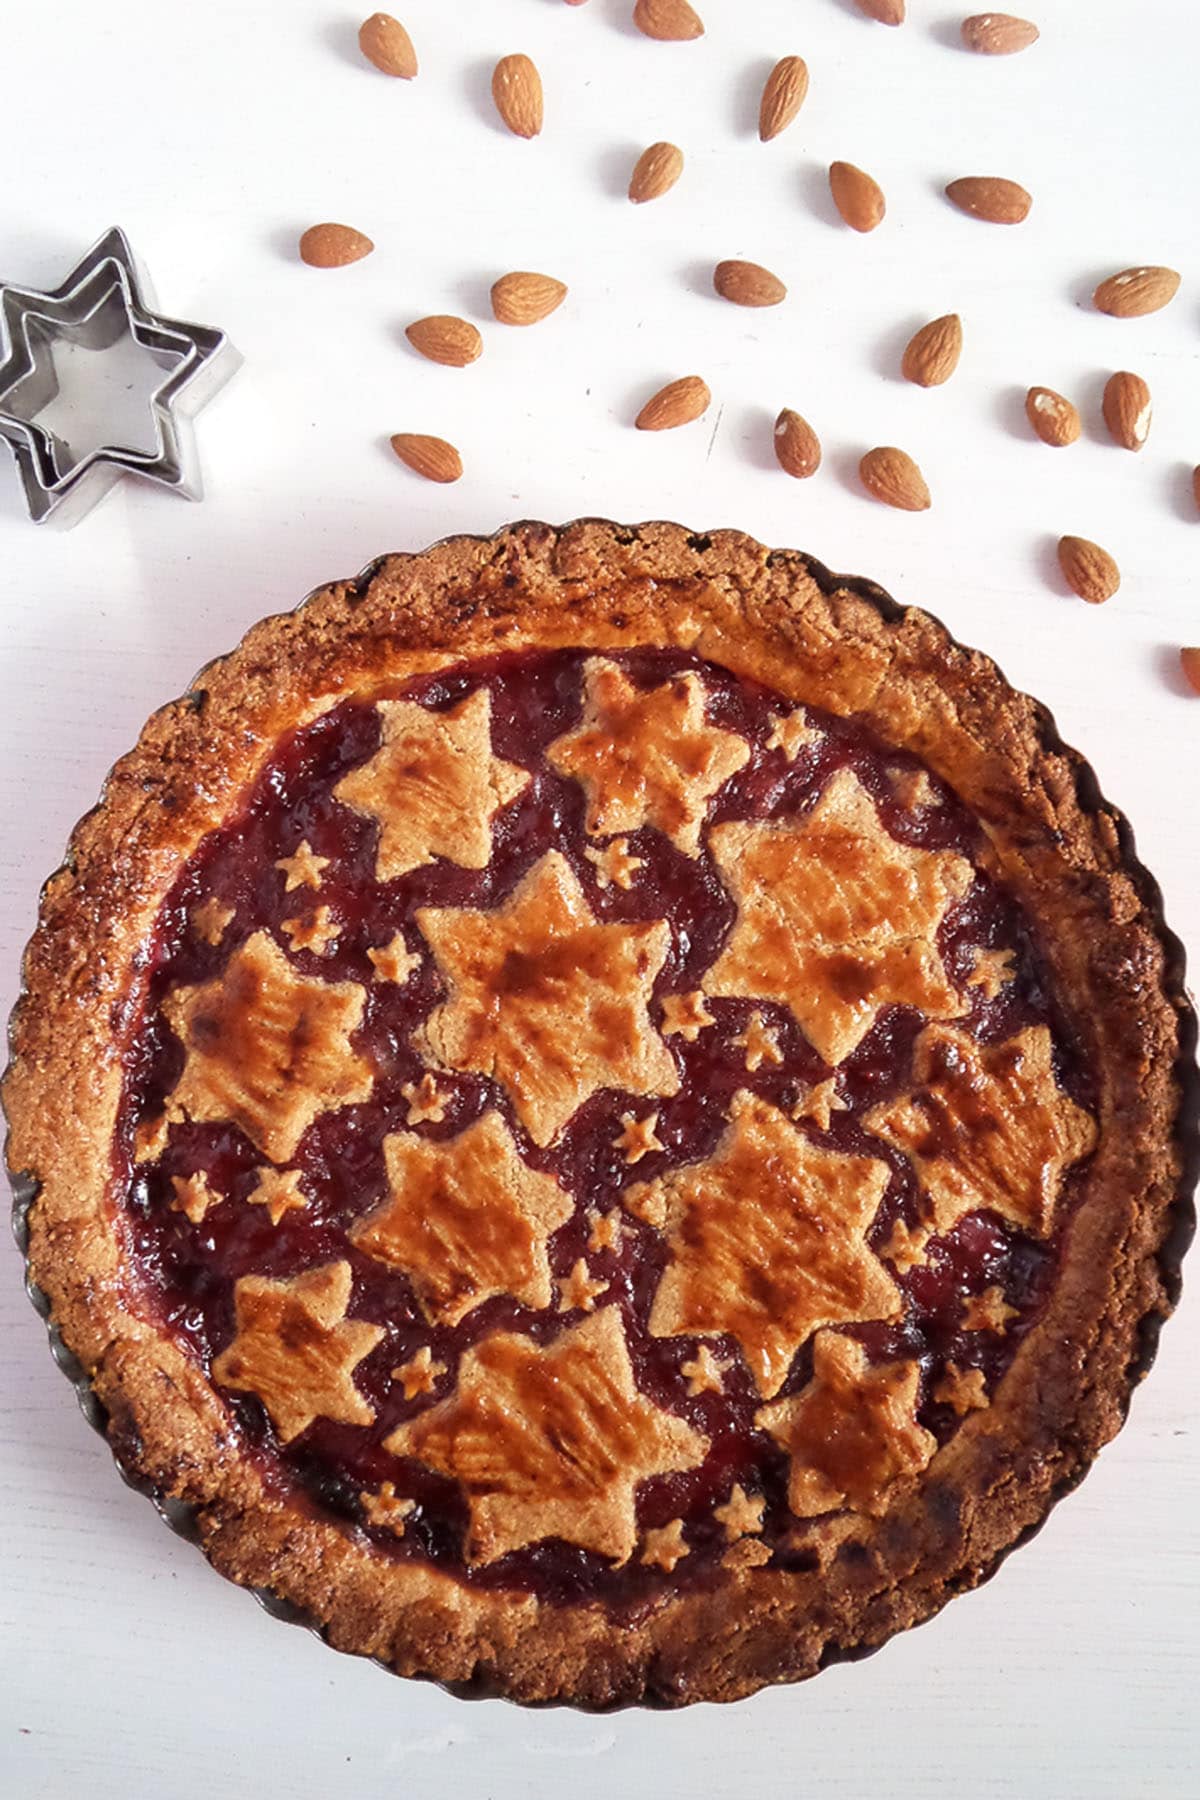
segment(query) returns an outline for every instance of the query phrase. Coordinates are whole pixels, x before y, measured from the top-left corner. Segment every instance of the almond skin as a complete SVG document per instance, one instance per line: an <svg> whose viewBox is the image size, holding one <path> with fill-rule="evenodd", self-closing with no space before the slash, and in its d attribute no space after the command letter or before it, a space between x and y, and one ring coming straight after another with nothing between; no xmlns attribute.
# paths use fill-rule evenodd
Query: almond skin
<svg viewBox="0 0 1200 1800"><path fill-rule="evenodd" d="M359 29L358 42L363 55L380 71L391 76L406 79L413 79L418 74L418 62L410 36L404 26L392 16L378 11L365 20Z"/></svg>
<svg viewBox="0 0 1200 1800"><path fill-rule="evenodd" d="M764 307L777 305L786 298L787 288L773 273L756 263L737 260L721 261L714 270L713 282L716 293L734 304L751 307Z"/></svg>
<svg viewBox="0 0 1200 1800"><path fill-rule="evenodd" d="M961 320L956 313L935 319L916 332L904 352L901 366L904 377L915 384L926 388L943 384L954 373L960 358L963 340Z"/></svg>
<svg viewBox="0 0 1200 1800"><path fill-rule="evenodd" d="M1200 648L1192 647L1183 647L1179 650L1181 667L1185 677L1195 692L1200 693Z"/></svg>
<svg viewBox="0 0 1200 1800"><path fill-rule="evenodd" d="M303 261L310 266L320 268L335 268L345 266L362 259L373 251L374 245L370 239L356 229L340 224L327 222L312 226L303 233L299 241L299 253Z"/></svg>
<svg viewBox="0 0 1200 1800"><path fill-rule="evenodd" d="M856 231L866 233L875 229L883 219L886 209L884 196L876 181L862 170L846 162L838 161L831 164L829 172L830 190L837 209L844 221Z"/></svg>
<svg viewBox="0 0 1200 1800"><path fill-rule="evenodd" d="M633 15L633 23L647 37L661 41L690 41L703 36L705 28L700 17L688 0L636 0Z"/></svg>
<svg viewBox="0 0 1200 1800"><path fill-rule="evenodd" d="M561 304L568 291L564 283L548 275L525 271L515 271L499 278L491 287L491 302L494 315L498 322L514 326L526 326L542 321Z"/></svg>
<svg viewBox="0 0 1200 1800"><path fill-rule="evenodd" d="M1150 429L1152 406L1150 390L1143 378L1129 371L1118 371L1109 378L1103 395L1103 416L1114 442L1127 450L1138 451L1144 446Z"/></svg>
<svg viewBox="0 0 1200 1800"><path fill-rule="evenodd" d="M1000 177L968 177L952 181L945 189L946 195L958 209L971 216L988 222L1010 224L1022 222L1028 215L1032 205L1032 199L1028 192L1016 182Z"/></svg>
<svg viewBox="0 0 1200 1800"><path fill-rule="evenodd" d="M1046 387L1034 386L1029 389L1025 401L1026 415L1036 435L1046 444L1052 447L1064 447L1078 441L1081 431L1081 421L1077 408L1063 395Z"/></svg>
<svg viewBox="0 0 1200 1800"><path fill-rule="evenodd" d="M414 348L427 359L448 366L463 367L477 360L482 350L482 338L477 328L467 320L451 315L433 315L417 321L407 327L406 336Z"/></svg>
<svg viewBox="0 0 1200 1800"><path fill-rule="evenodd" d="M798 479L810 478L817 470L823 457L819 440L811 425L795 411L785 408L779 414L774 427L774 451L780 466L787 474Z"/></svg>
<svg viewBox="0 0 1200 1800"><path fill-rule="evenodd" d="M1064 578L1075 593L1089 604L1101 604L1113 596L1120 587L1120 572L1110 554L1092 541L1073 536L1064 536L1058 542L1058 559Z"/></svg>
<svg viewBox="0 0 1200 1800"><path fill-rule="evenodd" d="M526 139L536 137L542 130L544 114L544 99L540 75L533 61L523 53L504 56L497 64L492 75L492 95L498 114L513 134Z"/></svg>
<svg viewBox="0 0 1200 1800"><path fill-rule="evenodd" d="M766 142L775 138L795 119L807 95L809 83L809 71L802 57L792 55L782 58L775 66L768 77L760 103L759 136L761 141Z"/></svg>
<svg viewBox="0 0 1200 1800"><path fill-rule="evenodd" d="M407 467L428 480L440 483L451 483L461 478L463 471L461 456L455 447L445 440L434 436L402 433L391 436L390 443L395 454Z"/></svg>
<svg viewBox="0 0 1200 1800"><path fill-rule="evenodd" d="M873 498L898 509L915 512L927 510L931 504L930 493L919 467L906 453L896 447L884 446L869 450L860 460L859 471L863 485Z"/></svg>
<svg viewBox="0 0 1200 1800"><path fill-rule="evenodd" d="M965 47L973 52L990 55L1007 55L1022 51L1037 41L1040 35L1038 28L1032 22L1004 13L985 13L965 18L962 23L961 34Z"/></svg>
<svg viewBox="0 0 1200 1800"><path fill-rule="evenodd" d="M649 146L639 157L632 174L627 195L632 202L639 204L661 197L675 185L683 171L684 161L683 152L674 144L663 141Z"/></svg>
<svg viewBox="0 0 1200 1800"><path fill-rule="evenodd" d="M669 383L648 400L639 413L635 422L637 429L647 431L672 429L700 418L712 402L709 387L699 376L690 375Z"/></svg>
<svg viewBox="0 0 1200 1800"><path fill-rule="evenodd" d="M905 0L856 0L859 10L873 20L891 26L898 26L904 22L906 15Z"/></svg>
<svg viewBox="0 0 1200 1800"><path fill-rule="evenodd" d="M1181 277L1176 271L1162 266L1142 266L1128 269L1110 276L1097 287L1094 294L1094 303L1101 312L1120 318L1144 316L1162 309L1173 299L1180 285Z"/></svg>

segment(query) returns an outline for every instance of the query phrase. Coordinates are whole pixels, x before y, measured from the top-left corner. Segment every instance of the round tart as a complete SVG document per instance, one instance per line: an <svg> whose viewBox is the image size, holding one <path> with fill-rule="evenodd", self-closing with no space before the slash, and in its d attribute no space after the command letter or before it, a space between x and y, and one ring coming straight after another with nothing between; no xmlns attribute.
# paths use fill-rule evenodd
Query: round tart
<svg viewBox="0 0 1200 1800"><path fill-rule="evenodd" d="M591 1705L731 1699L877 1645L984 1578L1080 1476L1120 1421L1176 1295L1195 1154L1193 1036L1179 952L1125 825L1043 711L925 614L739 535L581 522L560 530L529 524L392 558L261 625L146 726L45 891L4 1092L33 1283L126 1471L190 1526L217 1570L292 1607L337 1646L473 1692Z"/></svg>

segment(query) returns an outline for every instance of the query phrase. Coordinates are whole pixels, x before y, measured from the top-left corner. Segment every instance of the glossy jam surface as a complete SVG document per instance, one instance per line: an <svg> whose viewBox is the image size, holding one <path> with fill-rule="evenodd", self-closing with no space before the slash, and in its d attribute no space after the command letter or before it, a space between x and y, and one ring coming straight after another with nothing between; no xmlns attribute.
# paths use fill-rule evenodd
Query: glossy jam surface
<svg viewBox="0 0 1200 1800"><path fill-rule="evenodd" d="M653 994L694 991L728 939L736 909L706 848L691 858L651 826L629 833L629 851L643 863L630 887L597 884L581 787L546 763L546 747L580 721L583 652L498 657L344 703L280 743L236 819L206 839L184 870L159 918L143 1004L130 1032L116 1183L141 1288L139 1301L208 1368L235 1335L234 1285L244 1275L287 1277L345 1259L354 1271L349 1317L384 1326L384 1338L358 1365L353 1380L376 1414L367 1428L319 1418L285 1446L255 1396L230 1391L227 1405L246 1442L322 1515L366 1533L384 1555L430 1560L474 1584L523 1588L563 1602L591 1594L627 1610L668 1586L711 1578L727 1540L712 1514L736 1481L766 1498L762 1541L782 1567L795 1555L786 1455L753 1421L763 1400L732 1337L705 1339L728 1366L721 1391L692 1394L682 1371L701 1339L650 1335L647 1322L668 1255L662 1233L627 1215L616 1248L588 1249L594 1214L618 1208L629 1187L711 1155L739 1089L788 1109L831 1074L783 1007L739 999L710 999L711 1028L665 1038L679 1071L678 1092L646 1101L606 1089L591 1094L553 1141L540 1148L523 1128L503 1087L479 1073L438 1073L445 1117L420 1124L421 1136L448 1141L495 1107L529 1166L556 1178L576 1208L547 1241L551 1276L562 1283L581 1257L621 1311L638 1389L711 1440L700 1467L643 1481L636 1498L639 1531L684 1520L690 1552L671 1574L633 1559L623 1566L552 1537L475 1568L463 1561L468 1509L457 1483L383 1447L394 1430L448 1395L464 1351L500 1330L551 1343L565 1328L558 1305L535 1310L499 1293L452 1324L429 1325L407 1277L356 1246L348 1234L387 1194L384 1141L409 1125L409 1089L425 1072L412 1035L446 995L414 917L423 907L497 908L548 850L566 856L598 921L668 921L671 942ZM318 1115L291 1158L309 1201L278 1219L248 1201L264 1155L229 1123L174 1122L160 1155L134 1162L135 1132L160 1115L182 1072L185 1052L161 1011L169 992L213 980L254 932L266 931L288 952L284 922L320 901L341 930L326 953L292 952L304 973L362 986L366 1005L353 1045L375 1073L370 1099ZM482 685L490 691L493 753L531 772L530 784L496 818L491 862L477 871L439 859L388 882L376 880L377 824L334 798L332 789L379 748L381 697L449 711ZM929 1245L924 1262L896 1275L906 1307L898 1322L848 1326L874 1362L907 1357L922 1365L920 1423L942 1443L961 1421L933 1392L946 1363L981 1371L993 1390L1054 1280L1059 1238L1026 1238L993 1213L975 1212ZM746 739L752 753L712 802L707 821L798 818L842 766L855 772L898 843L979 859L980 830L949 789L934 780L935 804L906 808L901 777L919 765L875 742L858 724L808 712L821 737L792 760L768 742L787 702L725 671L677 653L643 651L616 658L640 688L694 667L705 683L707 720ZM971 1010L954 1024L991 1046L1032 1026L1051 1027L1058 1085L1084 1107L1090 1083L1043 978L1034 936L1013 900L981 872L946 912L936 947ZM886 1162L893 1172L866 1242L880 1251L898 1222L921 1216L912 1165L864 1129L863 1114L905 1090L922 1016L892 1005L836 1071L845 1110L833 1112L822 1145ZM387 1482L416 1503L400 1536L367 1520L360 1497ZM400 934L423 959L404 985L377 981L367 952ZM627 1112L656 1112L661 1151L631 1165L617 1143ZM276 864L306 843L325 863L319 894L286 892ZM1005 1331L963 1329L964 1300L998 1287L1014 1314ZM967 981L980 948L1012 950L1015 978L992 997ZM201 1172L222 1197L197 1224L173 1206L173 1179ZM768 1016L783 1058L748 1071L739 1038L756 1010ZM408 1398L392 1372L426 1346L446 1372L430 1392ZM195 908L215 899L230 917L218 944L207 943L191 924ZM812 1343L801 1348L777 1397L797 1394L812 1377Z"/></svg>

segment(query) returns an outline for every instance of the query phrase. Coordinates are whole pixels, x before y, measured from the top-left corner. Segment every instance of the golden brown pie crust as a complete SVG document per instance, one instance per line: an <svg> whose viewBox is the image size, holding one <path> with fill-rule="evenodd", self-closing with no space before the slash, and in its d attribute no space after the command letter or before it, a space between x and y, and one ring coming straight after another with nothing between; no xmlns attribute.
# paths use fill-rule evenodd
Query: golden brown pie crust
<svg viewBox="0 0 1200 1800"><path fill-rule="evenodd" d="M298 611L261 621L232 654L206 667L187 694L155 715L73 836L64 867L47 883L15 1019L4 1096L19 1217L27 1223L30 1276L66 1362L85 1377L115 1455L174 1518L185 1517L215 1567L316 1625L333 1645L470 1692L593 1706L731 1699L872 1648L984 1578L1080 1477L1119 1424L1177 1294L1196 1163L1194 1021L1182 987L1182 956L1122 817L1101 799L1089 768L1059 741L1050 716L925 613L901 609L875 586L835 577L799 553L770 551L738 533L581 521L558 530L536 523L382 559L359 579L319 589ZM1043 953L1097 1073L1097 1138L1053 1293L988 1407L956 1389L963 1425L875 1517L836 1518L795 1537L814 1554L799 1568L762 1567L753 1534L732 1544L714 1579L622 1617L593 1604L553 1605L527 1594L469 1586L420 1561L382 1560L364 1537L280 1492L239 1447L224 1403L194 1359L139 1315L123 1276L124 1242L109 1203L109 1151L123 1075L115 1046L141 976L138 953L184 858L228 815L281 736L357 690L500 650L573 646L601 653L647 644L688 648L798 703L858 717L885 742L914 754L958 793L986 830L991 864L1036 921ZM646 1536L641 1559L669 1570L688 1552L675 1521ZM310 1282L298 1298L262 1296L319 1314L328 1297ZM800 1432L802 1408L774 1402L779 1431ZM705 1356L694 1379L720 1383L720 1366ZM907 1378L897 1366L880 1408Z"/></svg>

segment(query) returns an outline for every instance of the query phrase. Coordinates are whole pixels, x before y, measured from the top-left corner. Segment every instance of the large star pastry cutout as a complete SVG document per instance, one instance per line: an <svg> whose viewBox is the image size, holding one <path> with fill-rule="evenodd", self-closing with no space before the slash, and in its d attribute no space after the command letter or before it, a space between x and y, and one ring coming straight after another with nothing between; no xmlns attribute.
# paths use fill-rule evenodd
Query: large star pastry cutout
<svg viewBox="0 0 1200 1800"><path fill-rule="evenodd" d="M169 1118L231 1122L240 1127L265 1156L277 1164L290 1160L305 1130L318 1114L367 1100L373 1085L372 1067L351 1047L351 1036L362 1020L365 992L356 982L332 983L300 974L267 932L259 930L236 951L218 977L201 985L174 989L163 1000L162 1013L187 1052L183 1072L166 1105Z"/></svg>
<svg viewBox="0 0 1200 1800"><path fill-rule="evenodd" d="M450 992L446 1001L433 1012L415 1039L422 1054L446 1068L484 1073L505 1086L519 1119L539 1146L549 1144L584 1100L597 1089L612 1088L633 1094L673 1095L680 1078L671 1054L652 1025L647 1008L652 986L669 948L669 927L665 921L597 923L577 876L561 854L552 850L536 863L496 912L454 908L417 910L416 918Z"/></svg>
<svg viewBox="0 0 1200 1800"><path fill-rule="evenodd" d="M947 1232L967 1213L982 1209L994 1210L1021 1230L1041 1237L1049 1233L1065 1170L1093 1150L1097 1134L1094 1119L1058 1087L1052 1067L1050 1030L1033 1026L1003 1043L985 1047L953 1027L927 1026L914 1047L912 1091L873 1109L864 1118L866 1128L910 1158L932 1207L934 1235Z"/></svg>
<svg viewBox="0 0 1200 1800"><path fill-rule="evenodd" d="M921 1372L919 1362L906 1360L872 1365L860 1344L838 1332L822 1331L814 1342L813 1379L798 1395L759 1409L755 1421L790 1455L788 1506L797 1517L814 1517L841 1507L876 1515L884 1512L890 1490L899 1481L923 1471L937 1449L937 1441L916 1420Z"/></svg>
<svg viewBox="0 0 1200 1800"><path fill-rule="evenodd" d="M832 777L812 811L796 821L733 821L712 829L711 850L739 910L730 937L702 984L707 995L769 999L788 1005L812 1046L833 1067L850 1055L888 1004L909 1005L936 1019L961 1016L969 1008L946 974L935 940L948 906L965 893L973 878L970 863L952 851L930 851L899 843L883 828L873 801L852 771L842 768Z"/></svg>
<svg viewBox="0 0 1200 1800"><path fill-rule="evenodd" d="M638 1539L635 1505L638 1484L647 1478L697 1467L707 1453L710 1442L675 1415L659 1408L636 1388L619 1310L609 1305L543 1347L524 1335L501 1333L484 1339L464 1352L455 1393L399 1427L385 1441L386 1448L460 1482L471 1514L466 1556L477 1567L528 1545L553 1536L622 1564L631 1556Z"/></svg>
<svg viewBox="0 0 1200 1800"><path fill-rule="evenodd" d="M439 712L408 701L380 701L381 743L375 755L336 784L333 797L379 824L375 878L387 882L440 857L466 868L484 869L492 856L492 824L497 813L529 786L530 771L494 756L491 745L491 698L487 688L479 688L450 711Z"/></svg>
<svg viewBox="0 0 1200 1800"><path fill-rule="evenodd" d="M705 722L705 687L696 672L677 675L651 690L636 688L616 663L597 656L584 665L584 715L575 729L550 743L546 758L558 772L581 781L588 801L587 830L591 835L606 836L634 831L645 825L654 825L690 856L698 855L699 835L711 798L750 757L750 745L740 736Z"/></svg>
<svg viewBox="0 0 1200 1800"><path fill-rule="evenodd" d="M255 1393L263 1402L283 1443L290 1442L320 1416L345 1424L370 1425L376 1413L354 1384L353 1371L385 1334L382 1326L345 1318L353 1281L349 1262L340 1261L282 1280L257 1275L242 1277L235 1285L236 1336L211 1366L214 1381L225 1388Z"/></svg>
<svg viewBox="0 0 1200 1800"><path fill-rule="evenodd" d="M457 1325L471 1310L496 1294L506 1293L536 1310L549 1307L553 1294L546 1239L572 1215L574 1203L552 1176L536 1171L523 1161L501 1116L492 1109L453 1139L437 1141L404 1132L391 1135L383 1143L389 1190L387 1198L350 1230L351 1240L368 1255L407 1274L425 1317L433 1324Z"/></svg>
<svg viewBox="0 0 1200 1800"><path fill-rule="evenodd" d="M797 1350L819 1326L897 1317L903 1300L889 1273L864 1241L891 1175L884 1161L820 1147L763 1099L742 1090L734 1099L728 1124L711 1157L631 1189L626 1199L631 1210L662 1224L670 1257L654 1298L648 1326L653 1336L730 1334L740 1345L762 1395L778 1393Z"/></svg>

